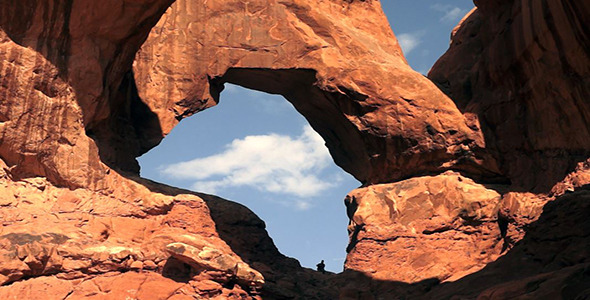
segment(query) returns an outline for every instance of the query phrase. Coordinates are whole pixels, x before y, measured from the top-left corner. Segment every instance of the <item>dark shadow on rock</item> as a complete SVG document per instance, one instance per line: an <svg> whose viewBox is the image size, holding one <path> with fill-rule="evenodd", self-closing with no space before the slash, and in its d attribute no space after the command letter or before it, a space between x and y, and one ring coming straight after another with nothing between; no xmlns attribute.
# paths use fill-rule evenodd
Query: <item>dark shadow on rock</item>
<svg viewBox="0 0 590 300"><path fill-rule="evenodd" d="M133 72L129 70L124 76L116 95L110 100L110 116L106 119L94 124L88 124L86 132L88 136L94 139L99 149L99 154L102 162L106 164L112 169L139 174L140 168L136 158L159 144L164 136L158 117L142 100L139 96L134 77Z"/></svg>
<svg viewBox="0 0 590 300"><path fill-rule="evenodd" d="M323 274L311 269L302 267L296 259L285 256L281 254L268 234L265 223L256 214L246 207L238 203L215 196L172 187L134 176L126 177L143 185L152 191L171 196L176 196L182 194L190 194L197 195L205 201L209 209L219 235L241 259L255 269L262 273L265 279L265 284L261 292L264 299L338 299L338 285L328 284L331 280L339 276L332 273Z"/></svg>
<svg viewBox="0 0 590 300"><path fill-rule="evenodd" d="M191 266L173 257L167 258L167 260L161 272L162 276L173 280L177 282L181 282L186 283L190 281L194 274L193 273Z"/></svg>
<svg viewBox="0 0 590 300"><path fill-rule="evenodd" d="M479 296L483 299L513 299L526 296L530 299L585 299L577 298L590 288L589 272L590 264L590 198L590 184L577 189L575 192L566 194L545 205L543 213L537 221L529 225L526 236L520 241L506 254L479 271L454 282L441 284L425 295L423 299L450 299L454 297L461 299L474 299Z"/></svg>
<svg viewBox="0 0 590 300"><path fill-rule="evenodd" d="M590 288L590 213L590 185L583 186L545 205L543 214L537 221L529 225L527 235L504 255L481 270L453 282L439 283L437 279L429 279L413 284L401 282L376 280L365 274L350 269L338 274L323 274L301 266L296 260L280 254L266 231L264 222L245 206L215 196L174 188L139 178L134 179L154 191L173 196L180 194L194 194L204 199L208 206L220 237L245 261L264 275L266 282L261 295L266 299L474 299L511 299L525 296L534 299L584 299Z"/></svg>
<svg viewBox="0 0 590 300"><path fill-rule="evenodd" d="M588 78L588 56L568 49L588 49L588 32L586 27L576 25L588 23L589 15L587 5L585 1L475 1L478 9L465 18L452 34L450 47L438 60L429 71L428 78L453 100L462 113L476 116L486 141L486 147L498 162L503 173L510 177L513 184L526 192L546 193L579 163L590 157L590 101L590 82ZM531 25L532 31L522 29Z"/></svg>
<svg viewBox="0 0 590 300"><path fill-rule="evenodd" d="M262 273L266 281L262 294L265 299L447 299L457 295L468 300L495 290L503 293L507 286L516 285L514 293L522 292L526 295L536 295L548 283L554 288L564 285L564 281L546 280L537 287L533 278L546 274L558 274L557 279L580 273L583 279L586 273L578 269L588 263L589 237L590 229L584 217L590 214L587 201L579 201L589 197L588 187L580 188L574 193L565 195L546 205L544 213L538 221L530 225L527 235L501 258L479 271L455 282L439 284L435 279L427 280L414 284L376 280L365 274L351 270L338 274L322 274L301 266L297 260L286 257L280 253L266 231L264 222L243 205L214 196L170 187L133 176L127 177L144 185L153 191L173 196L180 194L195 194L206 202L219 235L241 259ZM225 82L235 83L250 88L255 88L258 80L280 80L281 76L289 78L291 72L306 72L310 70L288 70L283 73L275 73L279 78L268 78L268 74L258 69L241 70L231 69L223 78L211 79L213 88L219 89L218 96ZM135 90L131 73L129 80L122 85L121 93L136 101L137 116L149 121L156 116L144 107ZM302 114L306 107L300 107L290 98L297 97L292 90L269 90L262 91L275 94L281 94L288 98ZM505 193L514 189L504 184L489 184L485 186ZM147 126L146 137L151 134L150 124L135 123L129 126L139 128ZM584 290L584 283L572 285L568 293ZM572 228L581 228L581 234L574 236L568 235ZM139 149L148 149L158 142L149 143L149 138L144 146L135 146ZM517 282L532 280L521 289ZM313 80L314 74L296 77ZM156 133L159 129L159 122L154 128ZM331 138L323 135L327 143ZM125 106L119 110L126 113ZM320 132L327 129L315 128ZM300 84L308 86L310 82Z"/></svg>
<svg viewBox="0 0 590 300"><path fill-rule="evenodd" d="M212 95L219 97L225 83L232 83L249 89L282 96L307 120L310 125L324 140L335 163L358 180L364 183L370 180L372 165L377 164L371 157L370 153L377 151L378 147L382 145L383 139L362 132L352 124L346 116L351 115L355 116L367 114L376 108L359 105L368 97L351 91L342 93L338 91L329 92L321 90L317 85L317 71L309 69L279 69L257 68L231 68L221 77L210 79L210 85L213 91Z"/></svg>
<svg viewBox="0 0 590 300"><path fill-rule="evenodd" d="M451 169L460 171L477 180L496 183L505 183L509 181L502 175L496 172L493 161L484 148L458 153L452 153L443 147L435 147L409 155L417 145L417 140L400 135L391 135L383 124L374 124L368 129L362 129L350 121L350 116L362 116L369 115L378 110L379 105L367 105L368 96L345 87L339 86L322 89L319 87L317 71L310 69L229 68L223 76L209 79L213 97L219 96L225 83L237 84L243 87L272 94L282 95L301 115L305 117L313 129L323 138L335 163L365 185L390 182L425 175L435 175ZM469 144L473 140L465 140L460 143Z"/></svg>

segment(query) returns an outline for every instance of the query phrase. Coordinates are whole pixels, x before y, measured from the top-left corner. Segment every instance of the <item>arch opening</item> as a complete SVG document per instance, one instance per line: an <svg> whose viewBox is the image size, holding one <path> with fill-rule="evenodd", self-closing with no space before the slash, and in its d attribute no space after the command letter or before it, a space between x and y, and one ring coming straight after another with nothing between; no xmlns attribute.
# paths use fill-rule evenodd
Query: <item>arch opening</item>
<svg viewBox="0 0 590 300"><path fill-rule="evenodd" d="M348 242L346 227L348 222L343 201L346 194L359 186L359 182L334 164L320 136L312 130L307 121L281 96L251 90L228 83L221 95L221 100L216 108L206 110L183 120L156 148L140 157L141 176L178 187L215 195L243 204L252 210L266 223L267 229L275 244L284 255L297 258L303 266L314 268L319 261L325 259L328 271L341 272L346 254L345 250Z"/></svg>
<svg viewBox="0 0 590 300"><path fill-rule="evenodd" d="M219 98L219 94L224 88L227 83L270 94L283 96L323 139L335 163L362 183L366 183L375 175L369 165L377 163L375 157L369 153L372 148L367 149L367 144L378 144L380 140L368 135L363 135L347 116L361 116L373 111L375 107L368 107L358 104L369 97L350 90L343 86L337 86L330 90L318 88L320 78L315 70L306 69L230 68L220 77L214 78L209 81L213 98Z"/></svg>

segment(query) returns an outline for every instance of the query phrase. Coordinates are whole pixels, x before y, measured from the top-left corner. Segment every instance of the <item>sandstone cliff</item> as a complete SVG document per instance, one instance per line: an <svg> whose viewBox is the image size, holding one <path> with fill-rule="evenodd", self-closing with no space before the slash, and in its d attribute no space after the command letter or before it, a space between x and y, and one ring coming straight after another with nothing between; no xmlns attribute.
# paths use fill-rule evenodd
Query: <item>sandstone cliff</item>
<svg viewBox="0 0 590 300"><path fill-rule="evenodd" d="M116 1L26 0L17 2L0 1L0 263L0 299L118 299L127 297L141 299L391 299L400 298L447 299L452 297L489 299L522 298L576 299L590 296L588 203L590 175L588 30L589 5L582 1L476 1L477 7L454 30L450 49L430 71L429 80L409 68L377 0L298 0L212 1L164 0ZM280 254L266 233L263 222L244 206L216 197L177 189L138 178L136 157L154 147L183 118L215 105L225 82L285 96L325 140L336 163L365 184L345 199L351 223L346 271L340 274L319 274Z"/></svg>
<svg viewBox="0 0 590 300"><path fill-rule="evenodd" d="M485 134L487 148L497 159L504 174L508 175L514 184L526 189L547 192L571 170L575 164L589 157L590 141L590 91L590 64L587 25L590 21L590 4L586 1L494 1L478 1L480 8L469 14L454 31L449 51L435 64L428 76L446 92L463 112L476 114Z"/></svg>

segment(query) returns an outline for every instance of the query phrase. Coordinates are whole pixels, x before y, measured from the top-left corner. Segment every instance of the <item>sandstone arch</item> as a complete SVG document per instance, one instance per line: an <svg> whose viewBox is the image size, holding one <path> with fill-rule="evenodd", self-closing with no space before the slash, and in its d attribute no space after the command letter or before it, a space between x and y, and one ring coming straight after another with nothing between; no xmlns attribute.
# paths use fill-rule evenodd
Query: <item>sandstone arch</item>
<svg viewBox="0 0 590 300"><path fill-rule="evenodd" d="M233 235L236 226L266 242L257 254L271 263L260 265L277 282L299 276L318 279L274 252L261 222L246 209L223 199L201 197L116 171L136 171L135 157L155 145L180 119L215 104L215 89L226 80L268 90L235 70L265 70L263 77L287 70L313 70L308 83L347 108L361 107L359 116L342 113L365 150L349 153L355 161L368 162L357 169L335 154L341 165L366 183L397 180L412 175L455 169L488 176L496 172L493 159L486 158L484 141L473 114L463 117L451 101L420 75L409 69L375 0L324 0L178 1L158 26L154 25L173 1L143 0L48 0L0 1L0 218L3 222L0 252L0 297L9 298L48 289L61 298L86 296L109 290L111 296L127 296L132 286L132 297L151 296L167 298L184 286L161 277L156 265L173 256L199 266L206 277L195 281L194 292L214 286L215 293L249 296L244 289L261 284L259 273L248 267L233 248L251 252L249 235ZM567 297L587 294L587 244L588 170L588 89L587 31L588 3L579 1L501 1L481 3L481 16L473 15L459 28L470 29L456 35L456 43L447 60L474 47L485 50L448 75L448 63L441 63L431 78L448 87L464 111L482 113L472 95L510 95L520 91L521 79L544 83L539 77L554 78L533 93L529 105L548 108L552 119L570 121L566 126L534 116L530 119L540 131L532 142L516 137L516 145L531 146L533 152L555 147L566 161L556 172L547 168L552 183L570 169L572 160L582 162L546 196L507 192L495 207L496 195L490 195L483 215L476 204L453 215L472 233L473 215L492 227L497 209L511 219L507 233L521 239L527 224L538 217L545 203L570 190L546 208L547 217L536 222L537 234L505 260L496 263L471 277L451 285L427 281L413 286L349 273L326 281L300 281L328 283L328 291L307 285L297 291L307 298L381 294L438 297L460 293L468 297L502 294L543 296L562 289ZM383 228L381 221L372 222L370 217L383 217L395 230L394 213L372 216L370 201L384 203L382 212L396 211L389 198L378 196L408 181L391 185L366 187L367 199L348 199L355 225ZM469 189L460 186L476 184L451 173L423 179L429 190L421 189L407 207L420 207L422 197L432 198L441 185L429 185L448 177L452 188L442 195L454 199L455 186L470 199ZM504 97L481 99L494 124L518 123L505 114ZM484 70L473 79L470 71L506 51L506 66L522 65L527 72L512 67L508 73ZM203 250L207 247L232 264L223 266L185 256L180 249ZM503 166L512 179L536 172L535 164L547 157L543 153L515 173ZM364 236L382 252L381 242L396 241L400 234L389 230L395 236ZM296 297L291 280L284 291L269 283L271 296ZM454 228L435 223L417 233L432 236ZM546 102L554 81L572 91ZM99 289L105 276L125 289ZM224 277L237 276L242 286L223 287ZM552 133L577 130L568 138L552 139ZM557 231L549 234L554 245L546 247L545 225ZM155 32L134 61L135 54L154 26ZM499 137L514 138L511 130L493 132ZM536 291L527 288L553 276ZM554 106L562 102L573 110L568 113ZM165 289L150 288L147 283L164 283ZM324 119L305 111L317 123ZM451 201L443 201L452 210L458 207ZM73 278L83 278L81 285L72 284ZM475 79L494 79L463 85ZM324 132L327 143L336 141ZM175 243L193 244L186 249ZM488 37L500 37L498 44ZM476 262L482 268L487 259ZM474 29L483 36L469 34Z"/></svg>
<svg viewBox="0 0 590 300"><path fill-rule="evenodd" d="M37 88L25 88L15 97L33 100L16 105L23 110L42 105L32 111L46 112L49 106L57 109L49 115L64 115L64 123L38 136L24 133L29 129L51 123L40 116L16 120L19 114L13 102L4 102L0 113L5 116L2 154L10 165L20 165L22 175L42 175L61 185L101 187L99 182L108 170L103 163L115 169L137 172L138 168L134 158L153 147L182 118L215 104L210 83L214 78L223 78L230 69L266 69L271 70L302 69L313 70L316 75L294 80L306 82L311 102L323 103L338 121L332 122L328 116L299 100L297 106L324 137L337 163L364 183L384 182L426 173L437 173L447 169L458 169L476 175L496 173L493 160L485 160L483 138L475 120L464 118L449 99L424 77L410 69L389 26L376 1L251 1L246 4L240 1L177 1L155 27L133 64L139 99L129 70L135 52L170 1L134 2L128 5L117 4L108 12L93 2L45 2L30 0L20 6L2 5L4 71L10 74L14 73L11 57L18 53L18 60L30 62L25 68L35 72L19 74L21 80L44 83ZM231 71L227 77L240 82L238 73ZM51 23L51 18L43 16L52 16L65 22ZM260 90L270 89L262 85L250 86ZM5 91L18 91L6 85ZM24 17L15 21L13 15Z"/></svg>
<svg viewBox="0 0 590 300"><path fill-rule="evenodd" d="M324 1L317 3L305 1L227 1L205 2L180 0L176 2L153 30L135 60L134 71L140 97L158 117L165 135L180 119L217 104L220 86L225 82L235 83L252 89L284 95L323 137L336 163L363 183L387 182L419 174L436 173L449 169L463 170L476 176L495 174L493 161L483 161L485 145L476 120L466 120L450 100L421 75L409 68L377 1ZM347 14L356 15L354 19L346 18Z"/></svg>

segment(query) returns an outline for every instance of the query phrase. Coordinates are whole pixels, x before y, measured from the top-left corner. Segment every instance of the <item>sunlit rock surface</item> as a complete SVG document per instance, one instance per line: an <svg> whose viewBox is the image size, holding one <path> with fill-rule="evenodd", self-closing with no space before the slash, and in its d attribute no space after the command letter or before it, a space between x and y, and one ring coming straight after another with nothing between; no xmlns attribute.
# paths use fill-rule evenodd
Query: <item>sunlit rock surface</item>
<svg viewBox="0 0 590 300"><path fill-rule="evenodd" d="M351 222L349 228L351 239L346 264L346 268L370 273L376 279L414 282L432 278L443 280L453 280L480 269L500 255L504 244L497 221L498 208L501 198L500 194L454 172L447 172L438 176L418 177L391 184L381 184L358 189L349 194L346 200L347 208Z"/></svg>
<svg viewBox="0 0 590 300"><path fill-rule="evenodd" d="M476 114L484 131L487 147L497 158L503 172L517 185L525 189L546 192L559 181L579 162L589 157L590 141L590 62L587 25L590 21L590 3L586 1L476 1L481 8L470 13L453 32L450 48L433 67L428 76L446 92L463 112Z"/></svg>
<svg viewBox="0 0 590 300"><path fill-rule="evenodd" d="M126 194L92 192L84 189L73 190L55 187L43 177L30 178L15 182L11 180L3 167L0 179L2 205L0 212L2 227L0 231L0 298L8 299L14 294L19 299L41 299L44 291L49 290L55 299L63 299L68 295L73 299L93 297L98 299L128 297L147 299L166 299L186 289L188 294L198 294L202 292L192 277L198 275L200 280L211 280L226 284L237 278L236 285L219 286L208 292L221 295L231 293L246 295L258 288L264 280L261 274L249 268L218 235L215 222L210 218L210 211L205 201L196 195L182 194L172 196L150 191L161 186L148 182L139 184L129 180L119 183L118 187L128 189ZM197 262L176 259L181 253L170 251L178 243L186 248L206 250L209 255L199 254Z"/></svg>
<svg viewBox="0 0 590 300"><path fill-rule="evenodd" d="M437 85L409 68L376 0L214 1L157 1L24 0L0 2L0 290L0 299L372 299L525 298L576 299L590 296L588 198L590 178L588 115L589 74L587 25L590 13L587 1L475 1L479 6L455 29L451 47L428 75ZM285 96L324 138L335 161L365 184L346 198L351 237L345 272L337 274L315 272L280 254L265 230L264 222L242 205L213 196L176 189L138 178L136 157L154 147L183 118L214 105L226 82Z"/></svg>
<svg viewBox="0 0 590 300"><path fill-rule="evenodd" d="M168 11L153 30L137 56L134 69L139 95L157 116L164 133L168 133L179 120L216 104L225 82L285 96L324 139L336 163L364 183L388 182L420 174L435 173L451 168L464 170L477 176L496 175L494 161L485 156L483 138L476 122L461 115L452 101L443 94L427 79L408 66L378 1L279 1L259 0L246 2L233 0L215 1L198 1L178 0Z"/></svg>

